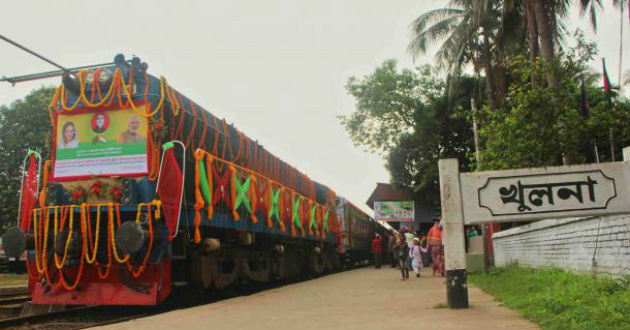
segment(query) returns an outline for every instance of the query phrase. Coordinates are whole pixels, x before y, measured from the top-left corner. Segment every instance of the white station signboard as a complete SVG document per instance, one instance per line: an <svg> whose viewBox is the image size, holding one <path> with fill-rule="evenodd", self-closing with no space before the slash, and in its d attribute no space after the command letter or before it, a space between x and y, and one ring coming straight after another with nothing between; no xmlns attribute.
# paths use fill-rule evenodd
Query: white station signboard
<svg viewBox="0 0 630 330"><path fill-rule="evenodd" d="M460 178L463 201L464 220L466 224L483 223L490 221L505 221L512 222L538 219L630 213L630 163L626 162L610 163L498 171L461 173Z"/></svg>

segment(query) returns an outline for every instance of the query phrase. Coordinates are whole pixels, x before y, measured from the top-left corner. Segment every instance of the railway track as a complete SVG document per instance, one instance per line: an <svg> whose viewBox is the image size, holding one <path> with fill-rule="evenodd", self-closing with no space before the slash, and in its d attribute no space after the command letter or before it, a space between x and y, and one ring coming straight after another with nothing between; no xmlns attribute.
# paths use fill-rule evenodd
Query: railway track
<svg viewBox="0 0 630 330"><path fill-rule="evenodd" d="M22 310L25 304L31 300L29 295L29 291L25 288L20 288L15 290L0 292L0 318L5 318L14 316L19 314Z"/></svg>
<svg viewBox="0 0 630 330"><path fill-rule="evenodd" d="M20 303L24 303L30 301L29 291L25 287L24 289L20 289L13 291L0 293L0 307L8 305L11 305Z"/></svg>
<svg viewBox="0 0 630 330"><path fill-rule="evenodd" d="M0 320L0 329L6 329L25 330L29 329L46 330L60 329L75 330L121 322L140 317L151 315L158 312L157 310L151 311L151 309L146 307L142 308L131 308L127 306L122 307L118 306L82 306L61 311L27 316L16 317Z"/></svg>

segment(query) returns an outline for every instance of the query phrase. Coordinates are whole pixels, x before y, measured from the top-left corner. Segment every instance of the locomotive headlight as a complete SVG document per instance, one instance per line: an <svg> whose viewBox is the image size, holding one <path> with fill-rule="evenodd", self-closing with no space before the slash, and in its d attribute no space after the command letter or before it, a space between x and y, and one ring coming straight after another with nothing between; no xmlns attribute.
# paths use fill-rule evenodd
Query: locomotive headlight
<svg viewBox="0 0 630 330"><path fill-rule="evenodd" d="M113 72L111 70L107 69L102 69L99 76L99 83L104 85L109 84L112 80L113 76Z"/></svg>

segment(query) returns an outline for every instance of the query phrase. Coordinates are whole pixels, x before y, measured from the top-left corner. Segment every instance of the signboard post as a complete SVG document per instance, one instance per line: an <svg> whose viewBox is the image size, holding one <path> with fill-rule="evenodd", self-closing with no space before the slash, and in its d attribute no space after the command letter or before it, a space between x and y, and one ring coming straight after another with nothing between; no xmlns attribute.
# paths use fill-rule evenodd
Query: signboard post
<svg viewBox="0 0 630 330"><path fill-rule="evenodd" d="M443 238L445 253L445 269L447 289L447 303L450 309L469 308L467 285L467 277L465 251L464 216L463 210L459 171L459 163L457 159L443 159L439 161L439 172L442 216L443 228Z"/></svg>
<svg viewBox="0 0 630 330"><path fill-rule="evenodd" d="M466 173L459 173L457 159L444 159L439 161L441 197L444 227L445 259L447 291L447 301L450 308L468 308L464 238L464 224L481 224L489 222L508 222L527 221L548 218L595 216L630 213L630 148L624 148L624 162L594 164Z"/></svg>

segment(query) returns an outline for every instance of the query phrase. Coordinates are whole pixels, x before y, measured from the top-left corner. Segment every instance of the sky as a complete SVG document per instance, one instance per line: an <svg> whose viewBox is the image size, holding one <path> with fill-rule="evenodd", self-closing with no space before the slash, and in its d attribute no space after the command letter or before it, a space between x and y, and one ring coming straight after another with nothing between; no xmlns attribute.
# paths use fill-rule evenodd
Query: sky
<svg viewBox="0 0 630 330"><path fill-rule="evenodd" d="M354 146L337 117L354 111L354 99L343 89L349 76L365 76L387 59L397 59L401 68L432 62L431 52L414 63L406 50L409 34L408 26L415 17L430 9L445 6L446 0L329 0L307 1L278 0L134 1L130 0L90 1L5 1L0 12L0 33L68 67L110 62L118 52L130 57L136 55L149 64L149 73L165 76L173 87L190 97L213 114L230 122L278 156L317 181L327 185L366 211L372 213L365 203L377 182L388 182L389 178L382 157ZM590 39L597 42L607 61L610 78L616 85L619 48L619 14L607 7L596 35L589 31L587 19L579 19L577 10L572 11L570 26L583 28ZM54 70L50 65L0 41L0 77ZM0 104L8 104L42 85L58 85L59 78L11 86L8 82L0 84ZM627 14L625 17L624 69L630 67L630 45Z"/></svg>

